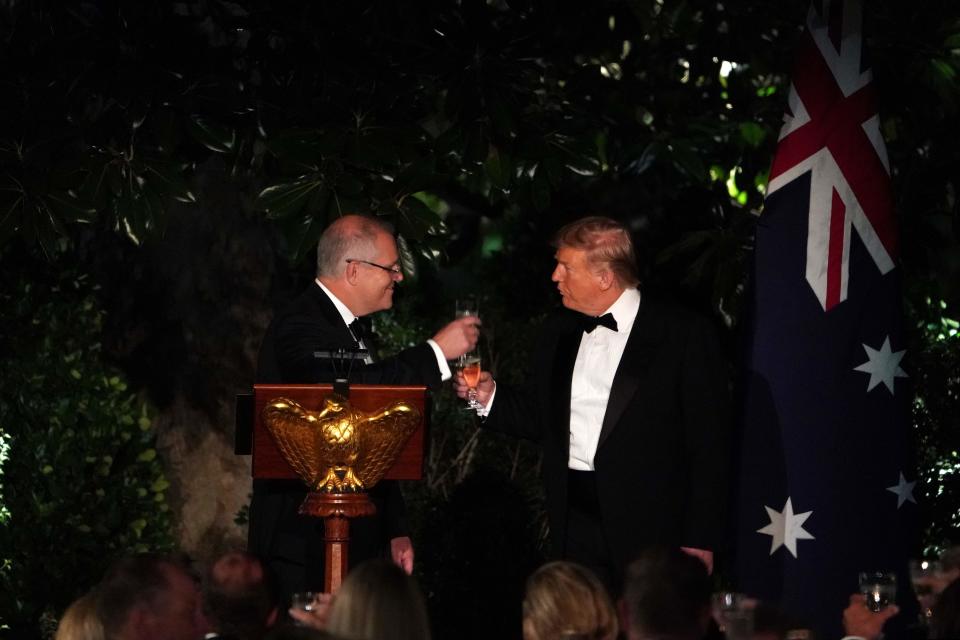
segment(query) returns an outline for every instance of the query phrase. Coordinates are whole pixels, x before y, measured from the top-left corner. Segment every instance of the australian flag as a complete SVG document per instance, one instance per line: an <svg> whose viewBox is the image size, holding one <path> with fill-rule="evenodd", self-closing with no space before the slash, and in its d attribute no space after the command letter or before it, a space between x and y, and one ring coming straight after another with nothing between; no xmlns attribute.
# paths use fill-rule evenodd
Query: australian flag
<svg viewBox="0 0 960 640"><path fill-rule="evenodd" d="M906 567L916 509L914 464L909 443L909 367L902 331L896 225L893 213L888 160L876 108L872 75L864 60L861 5L858 1L825 0L810 8L770 176L764 210L758 221L750 314L737 501L736 563L737 583L742 591L779 606L802 626L812 627L821 637L841 637L840 620L850 595L858 591L858 571L897 571L903 618L915 610Z"/></svg>

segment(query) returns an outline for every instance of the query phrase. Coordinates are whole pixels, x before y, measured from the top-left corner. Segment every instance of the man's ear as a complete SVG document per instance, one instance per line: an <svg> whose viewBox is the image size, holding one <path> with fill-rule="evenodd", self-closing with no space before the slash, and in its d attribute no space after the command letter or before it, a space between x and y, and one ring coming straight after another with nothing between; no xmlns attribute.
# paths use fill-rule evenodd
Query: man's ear
<svg viewBox="0 0 960 640"><path fill-rule="evenodd" d="M609 269L603 269L598 275L601 291L607 291L615 284L615 277L613 272Z"/></svg>
<svg viewBox="0 0 960 640"><path fill-rule="evenodd" d="M356 262L348 262L344 272L344 277L347 282L352 285L356 285L359 278L360 265Z"/></svg>

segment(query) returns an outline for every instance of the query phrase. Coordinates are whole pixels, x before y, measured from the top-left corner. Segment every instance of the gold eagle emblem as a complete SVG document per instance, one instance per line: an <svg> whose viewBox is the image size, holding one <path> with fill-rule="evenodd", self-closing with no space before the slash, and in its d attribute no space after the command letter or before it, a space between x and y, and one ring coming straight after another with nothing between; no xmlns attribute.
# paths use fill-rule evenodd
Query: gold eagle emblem
<svg viewBox="0 0 960 640"><path fill-rule="evenodd" d="M350 493L366 491L381 480L420 421L420 413L417 408L403 402L396 402L371 413L354 409L342 395L330 393L324 400L323 407L318 411L307 410L295 401L283 397L271 399L262 411L263 420L285 459L312 491L326 493Z"/></svg>

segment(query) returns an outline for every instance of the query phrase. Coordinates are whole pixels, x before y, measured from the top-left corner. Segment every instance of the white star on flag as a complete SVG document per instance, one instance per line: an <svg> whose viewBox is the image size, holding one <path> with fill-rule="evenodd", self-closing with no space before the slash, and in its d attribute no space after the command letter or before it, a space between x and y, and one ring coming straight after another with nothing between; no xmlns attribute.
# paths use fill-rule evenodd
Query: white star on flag
<svg viewBox="0 0 960 640"><path fill-rule="evenodd" d="M905 354L905 350L893 352L891 348L889 335L887 336L881 348L877 350L863 344L869 361L857 366L854 370L870 374L867 391L871 391L875 387L882 382L893 395L894 391L894 378L899 377L908 377L899 364Z"/></svg>
<svg viewBox="0 0 960 640"><path fill-rule="evenodd" d="M916 501L913 495L913 491L916 481L911 482L907 482L903 473L900 471L898 484L885 489L897 495L897 508L899 509L905 502L909 501L916 504Z"/></svg>
<svg viewBox="0 0 960 640"><path fill-rule="evenodd" d="M797 539L814 539L813 535L803 529L802 525L813 512L810 511L794 515L791 500L788 496L782 513L768 506L764 507L770 519L770 523L756 532L772 536L770 556L781 546L785 546L796 559L797 556Z"/></svg>

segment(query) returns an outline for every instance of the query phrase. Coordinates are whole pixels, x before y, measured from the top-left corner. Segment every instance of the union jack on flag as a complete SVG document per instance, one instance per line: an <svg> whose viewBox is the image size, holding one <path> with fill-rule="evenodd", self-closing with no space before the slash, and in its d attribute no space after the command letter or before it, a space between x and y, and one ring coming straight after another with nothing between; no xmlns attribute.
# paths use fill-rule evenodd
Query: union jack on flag
<svg viewBox="0 0 960 640"><path fill-rule="evenodd" d="M737 589L778 606L822 637L842 637L839 621L850 595L858 591L858 572L882 570L898 573L899 620L911 620L911 596L905 561L914 545L915 476L909 428L909 380L903 345L897 243L887 155L880 131L871 72L864 64L859 1L824 0L810 9L788 97L788 109L773 162L764 210L758 219L750 300L736 499L734 564Z"/></svg>
<svg viewBox="0 0 960 640"><path fill-rule="evenodd" d="M857 232L881 274L893 270L897 247L889 180L889 163L876 109L871 69L862 69L861 8L858 3L827 2L823 14L811 6L801 57L805 63L795 71L788 98L790 113L786 115L768 184L768 195L773 194L802 175L811 173L806 264L806 278L824 309L829 310L847 298L851 229Z"/></svg>

